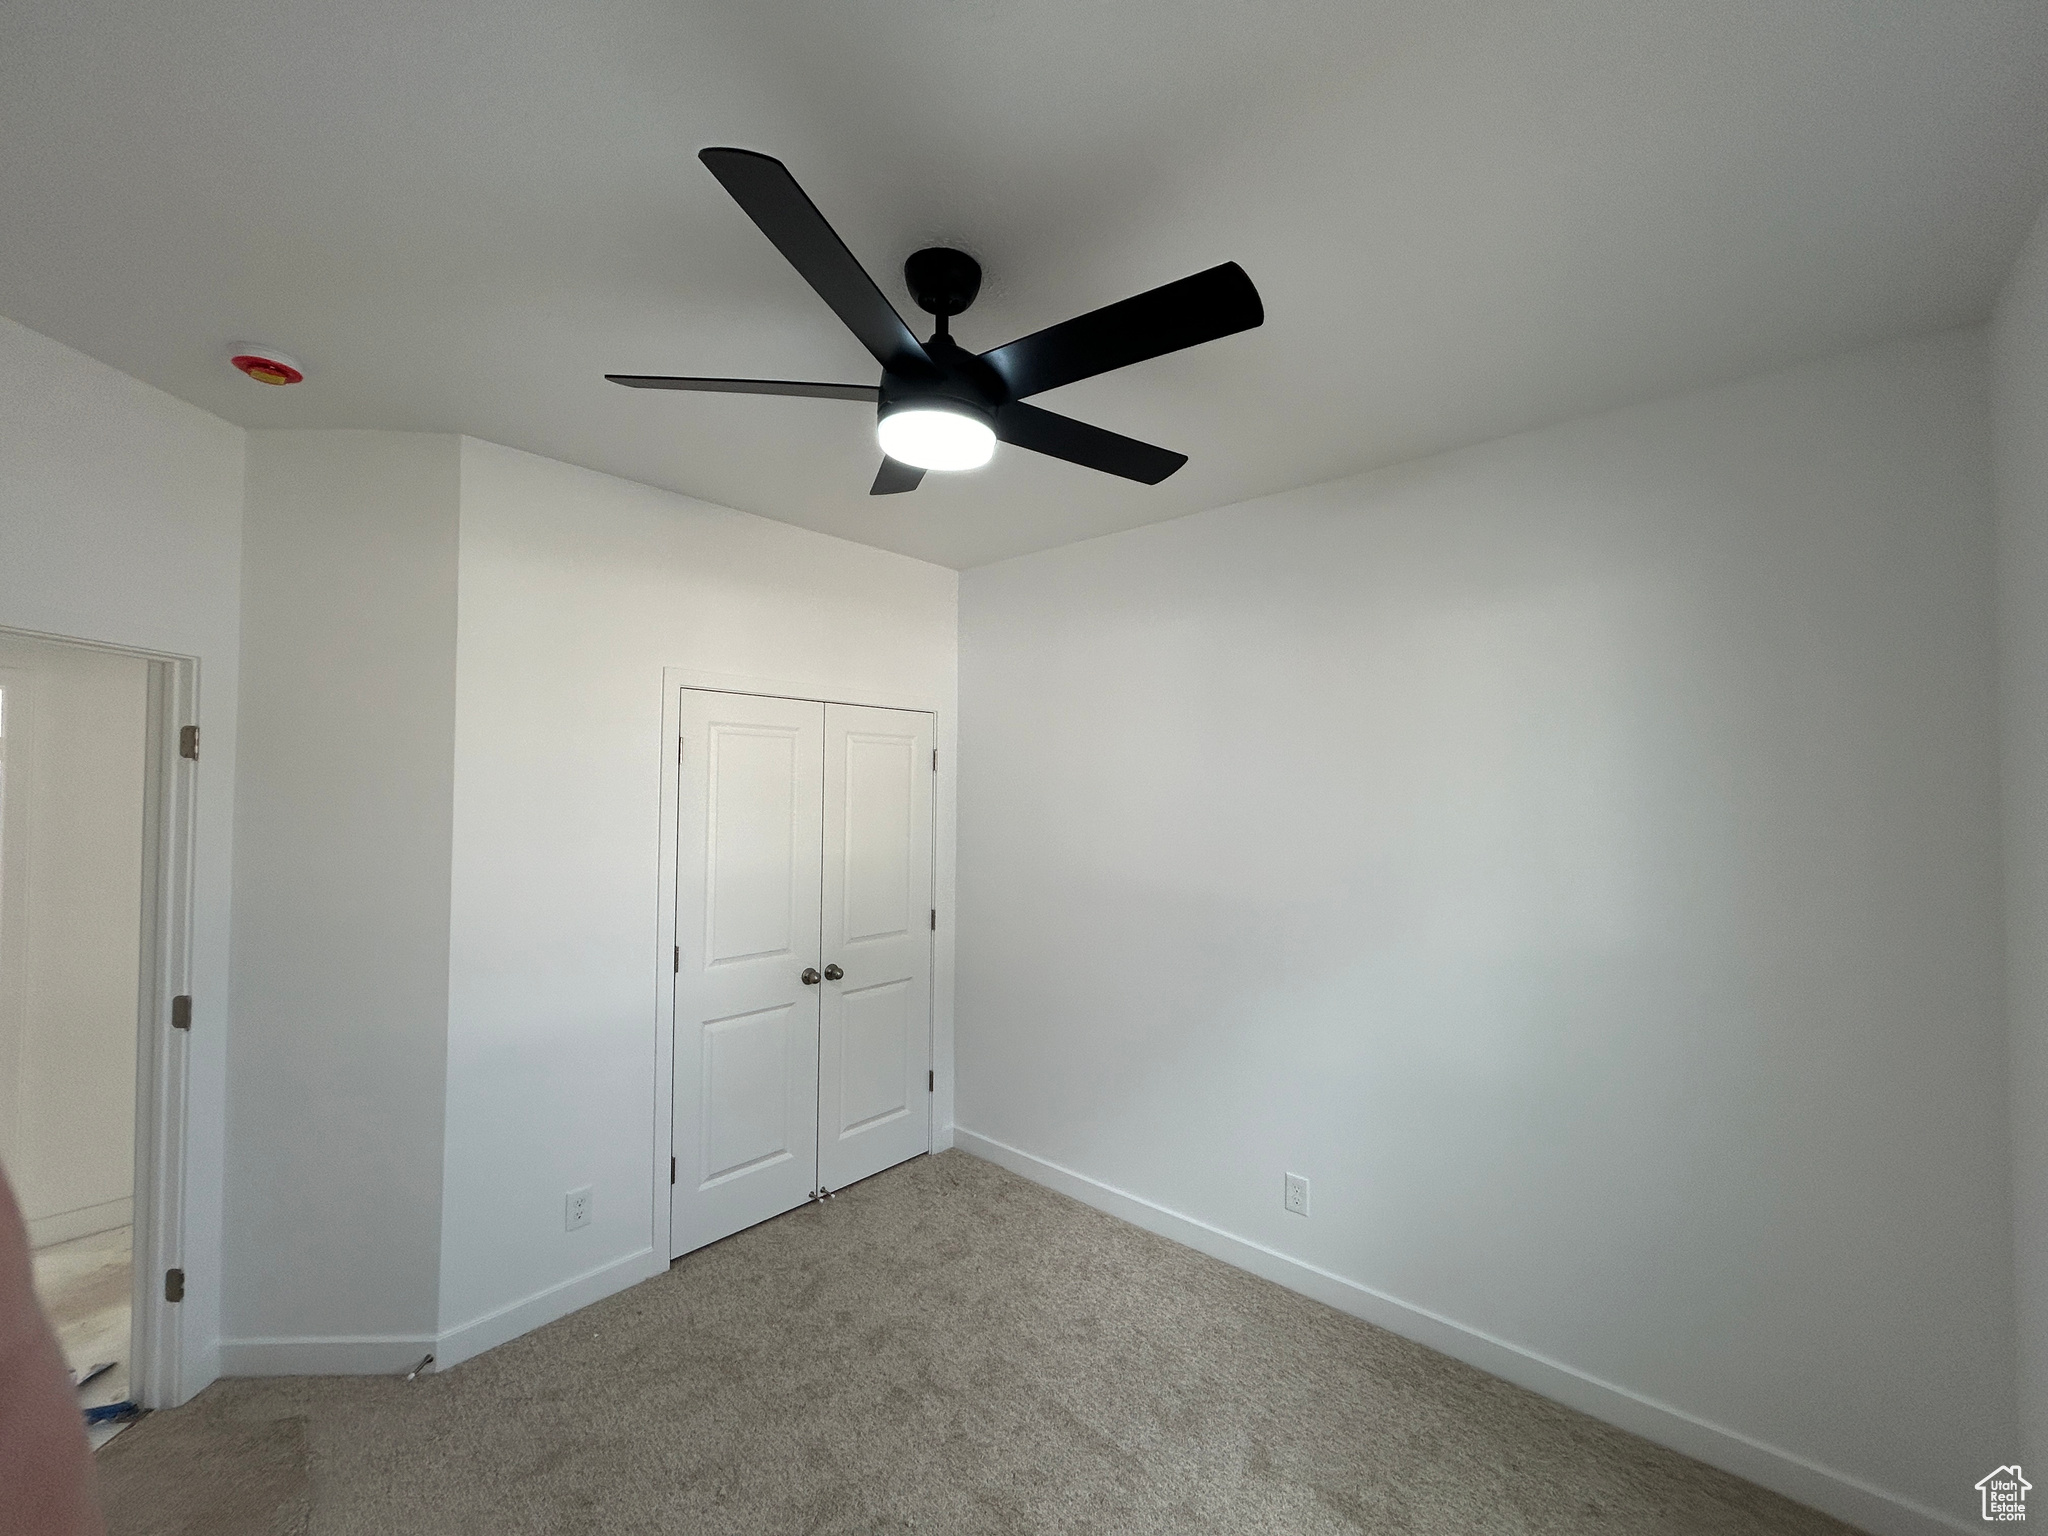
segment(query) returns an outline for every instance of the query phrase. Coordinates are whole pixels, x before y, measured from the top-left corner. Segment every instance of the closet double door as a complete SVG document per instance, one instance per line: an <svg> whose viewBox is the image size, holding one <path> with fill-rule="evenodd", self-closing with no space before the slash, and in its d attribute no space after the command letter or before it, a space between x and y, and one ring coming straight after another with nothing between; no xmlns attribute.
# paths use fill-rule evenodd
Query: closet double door
<svg viewBox="0 0 2048 1536"><path fill-rule="evenodd" d="M682 1254L929 1150L933 747L930 714L682 689L672 1133L672 1250Z"/></svg>

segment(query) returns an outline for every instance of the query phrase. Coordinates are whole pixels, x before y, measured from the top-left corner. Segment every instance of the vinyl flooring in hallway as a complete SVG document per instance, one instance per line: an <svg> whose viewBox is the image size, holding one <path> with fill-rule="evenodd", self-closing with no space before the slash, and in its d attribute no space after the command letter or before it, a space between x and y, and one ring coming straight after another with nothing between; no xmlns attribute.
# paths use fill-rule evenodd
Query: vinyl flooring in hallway
<svg viewBox="0 0 2048 1536"><path fill-rule="evenodd" d="M38 1249L33 1255L34 1280L39 1300L52 1324L75 1380L91 1376L77 1396L81 1408L120 1402L129 1397L132 1296L132 1228L125 1226ZM124 1427L106 1423L89 1431L95 1446L104 1445ZM99 1366L111 1367L92 1376Z"/></svg>

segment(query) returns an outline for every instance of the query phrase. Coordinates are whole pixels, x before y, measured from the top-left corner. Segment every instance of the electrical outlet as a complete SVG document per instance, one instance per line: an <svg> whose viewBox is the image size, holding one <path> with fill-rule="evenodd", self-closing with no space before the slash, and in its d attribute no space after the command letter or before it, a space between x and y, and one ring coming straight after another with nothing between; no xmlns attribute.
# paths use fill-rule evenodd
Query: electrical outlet
<svg viewBox="0 0 2048 1536"><path fill-rule="evenodd" d="M1285 1175L1284 1200L1285 1210L1304 1217L1309 1216L1309 1180L1305 1177L1290 1173Z"/></svg>
<svg viewBox="0 0 2048 1536"><path fill-rule="evenodd" d="M587 1226L590 1222L593 1187L586 1186L569 1192L565 1197L565 1230L573 1230Z"/></svg>

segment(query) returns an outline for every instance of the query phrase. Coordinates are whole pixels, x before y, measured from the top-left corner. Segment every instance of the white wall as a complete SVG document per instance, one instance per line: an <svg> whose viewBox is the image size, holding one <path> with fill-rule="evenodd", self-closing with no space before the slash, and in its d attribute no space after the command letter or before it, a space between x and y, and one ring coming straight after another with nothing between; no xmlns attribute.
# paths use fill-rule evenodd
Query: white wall
<svg viewBox="0 0 2048 1536"><path fill-rule="evenodd" d="M458 442L452 437L394 433L261 431L250 435L243 579L242 750L236 807L234 971L223 1364L227 1372L398 1370L431 1348L438 1286L454 713Z"/></svg>
<svg viewBox="0 0 2048 1536"><path fill-rule="evenodd" d="M197 773L192 972L194 1023L188 1046L188 1124L183 1266L187 1274L186 1300L176 1313L183 1346L184 1393L195 1391L217 1372L232 825L235 767L243 431L9 321L0 320L0 625L197 659L204 756Z"/></svg>
<svg viewBox="0 0 2048 1536"><path fill-rule="evenodd" d="M0 686L7 689L7 768L0 846L0 1147L36 1247L123 1225L132 1217L148 674L148 663L129 654L0 635Z"/></svg>
<svg viewBox="0 0 2048 1536"><path fill-rule="evenodd" d="M2048 210L2044 210L2003 294L1992 328L1995 465L1999 526L2002 706L2007 914L2007 980L2012 1032L2011 1070L2021 1446L2026 1465L2048 1466Z"/></svg>
<svg viewBox="0 0 2048 1536"><path fill-rule="evenodd" d="M2011 1451L2013 1407L1985 354L1979 332L1914 341L968 572L963 578L959 1139L1499 1370L1887 1531L1974 1517L1973 1481ZM1282 1211L1283 1172L1312 1179L1312 1217Z"/></svg>
<svg viewBox="0 0 2048 1536"><path fill-rule="evenodd" d="M939 941L936 984L942 1080L950 1070L952 807L957 576L952 571L468 439L463 442L452 936L440 1357L448 1363L664 1266L653 1230L656 1007L670 939L656 932L664 667L687 669L740 688L937 709L941 736ZM563 1194L586 1183L596 1188L591 1225L564 1232Z"/></svg>

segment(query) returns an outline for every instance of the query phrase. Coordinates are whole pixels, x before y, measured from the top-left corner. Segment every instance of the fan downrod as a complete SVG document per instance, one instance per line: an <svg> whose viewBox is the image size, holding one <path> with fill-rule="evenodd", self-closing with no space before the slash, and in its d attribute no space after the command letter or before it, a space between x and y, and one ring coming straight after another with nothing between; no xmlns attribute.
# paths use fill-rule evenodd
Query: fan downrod
<svg viewBox="0 0 2048 1536"><path fill-rule="evenodd" d="M980 264L967 253L946 246L919 249L906 259L903 270L907 288L919 307L939 319L939 334L947 334L947 320L971 307L983 279Z"/></svg>

